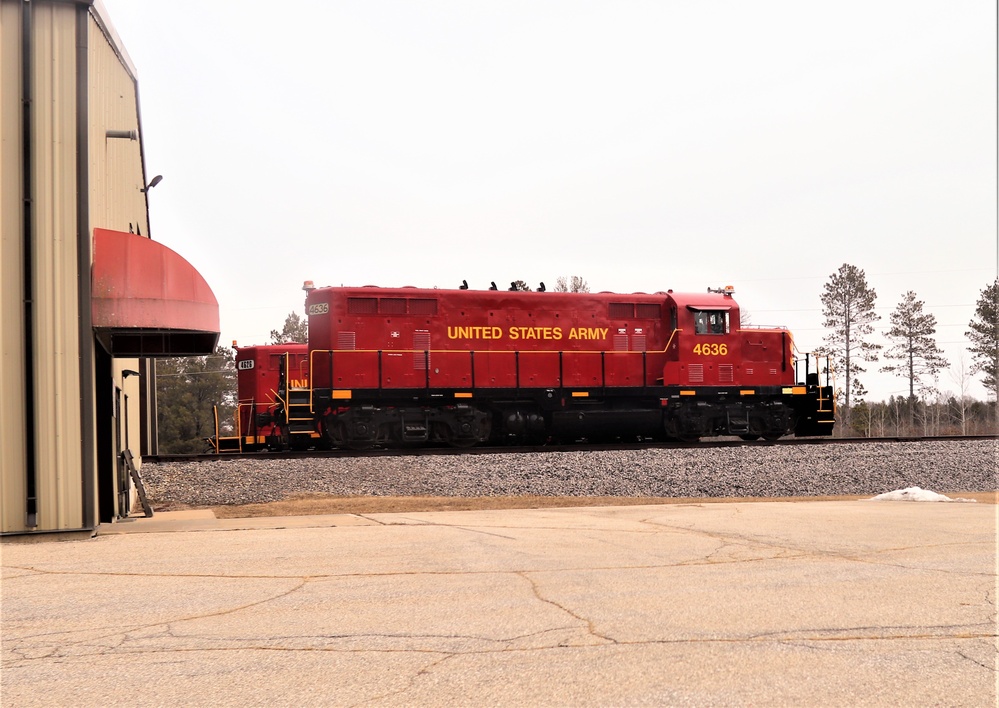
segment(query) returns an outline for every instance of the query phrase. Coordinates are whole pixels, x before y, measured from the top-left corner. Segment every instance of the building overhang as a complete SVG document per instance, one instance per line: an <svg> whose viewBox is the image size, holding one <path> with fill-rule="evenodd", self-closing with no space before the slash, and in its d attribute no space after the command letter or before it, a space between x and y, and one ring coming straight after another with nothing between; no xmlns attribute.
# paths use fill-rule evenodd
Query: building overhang
<svg viewBox="0 0 999 708"><path fill-rule="evenodd" d="M213 353L220 334L218 302L204 278L188 261L162 244L140 235L104 229L95 229L91 289L92 324L98 339L113 356L132 357L193 356Z"/></svg>

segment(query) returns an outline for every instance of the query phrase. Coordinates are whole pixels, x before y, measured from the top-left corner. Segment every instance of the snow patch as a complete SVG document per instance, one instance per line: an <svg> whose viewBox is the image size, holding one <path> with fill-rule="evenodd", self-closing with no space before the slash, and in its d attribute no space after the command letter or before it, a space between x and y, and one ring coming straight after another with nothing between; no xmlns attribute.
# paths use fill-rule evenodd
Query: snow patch
<svg viewBox="0 0 999 708"><path fill-rule="evenodd" d="M978 500L963 498L956 498L952 499L946 496L928 490L924 490L917 486L885 493L876 496L871 499L873 501L913 501L936 502L975 502Z"/></svg>

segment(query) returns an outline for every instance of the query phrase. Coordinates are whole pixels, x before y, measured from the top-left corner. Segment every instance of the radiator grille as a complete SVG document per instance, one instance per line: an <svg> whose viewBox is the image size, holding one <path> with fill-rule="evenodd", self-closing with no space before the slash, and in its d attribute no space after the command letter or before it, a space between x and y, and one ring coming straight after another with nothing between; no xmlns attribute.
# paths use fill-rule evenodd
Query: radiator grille
<svg viewBox="0 0 999 708"><path fill-rule="evenodd" d="M719 365L718 370L719 383L732 383L734 380L734 369L732 364L724 364L723 365Z"/></svg>
<svg viewBox="0 0 999 708"><path fill-rule="evenodd" d="M688 379L690 383L703 383L704 379L703 372L703 364L690 364L688 368Z"/></svg>
<svg viewBox="0 0 999 708"><path fill-rule="evenodd" d="M352 331L342 331L337 333L337 350L352 350L356 349L356 333Z"/></svg>
<svg viewBox="0 0 999 708"><path fill-rule="evenodd" d="M430 331L414 331L413 341L414 357L414 370L425 370L429 367L430 359L430 354L424 352L429 350L431 345L431 340Z"/></svg>
<svg viewBox="0 0 999 708"><path fill-rule="evenodd" d="M409 300L409 313L415 315L436 315L438 302L436 299L420 299L414 298Z"/></svg>
<svg viewBox="0 0 999 708"><path fill-rule="evenodd" d="M379 304L379 312L385 314L406 314L406 300L402 298L382 298Z"/></svg>
<svg viewBox="0 0 999 708"><path fill-rule="evenodd" d="M625 303L613 302L609 304L609 316L612 318L634 318L634 303Z"/></svg>
<svg viewBox="0 0 999 708"><path fill-rule="evenodd" d="M361 298L348 298L348 314L376 314L378 305L376 298Z"/></svg>
<svg viewBox="0 0 999 708"><path fill-rule="evenodd" d="M438 300L429 298L371 298L354 297L347 300L347 314L368 315L380 314L391 315L436 315L438 311Z"/></svg>

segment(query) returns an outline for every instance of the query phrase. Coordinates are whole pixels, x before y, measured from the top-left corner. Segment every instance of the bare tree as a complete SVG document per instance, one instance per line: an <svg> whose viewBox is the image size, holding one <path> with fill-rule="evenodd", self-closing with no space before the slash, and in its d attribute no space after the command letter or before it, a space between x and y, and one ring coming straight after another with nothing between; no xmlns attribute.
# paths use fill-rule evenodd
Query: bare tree
<svg viewBox="0 0 999 708"><path fill-rule="evenodd" d="M849 428L851 396L861 397L867 393L857 375L867 370L860 365L860 361L877 361L877 351L881 347L864 339L875 331L871 323L881 318L874 311L874 304L877 296L875 290L867 285L864 271L852 265L843 264L825 285L821 300L823 306L824 326L834 330L823 339L827 346L826 352L845 374L844 403L844 419Z"/></svg>
<svg viewBox="0 0 999 708"><path fill-rule="evenodd" d="M952 418L960 424L961 434L966 436L969 404L972 400L969 395L971 380L963 353L951 370L951 378L958 386L958 395L951 399Z"/></svg>
<svg viewBox="0 0 999 708"><path fill-rule="evenodd" d="M556 284L554 290L557 292L580 292L587 293L591 291L588 284L581 276L574 275L569 277L563 276L559 276L556 280Z"/></svg>

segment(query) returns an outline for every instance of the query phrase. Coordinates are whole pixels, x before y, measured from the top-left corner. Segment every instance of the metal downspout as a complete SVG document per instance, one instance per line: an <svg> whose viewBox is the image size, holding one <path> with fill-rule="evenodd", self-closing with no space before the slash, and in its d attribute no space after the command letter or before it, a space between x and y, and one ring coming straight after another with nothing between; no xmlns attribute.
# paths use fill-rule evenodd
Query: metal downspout
<svg viewBox="0 0 999 708"><path fill-rule="evenodd" d="M77 153L76 160L77 196L77 254L80 398L81 424L81 471L82 525L86 528L95 528L97 524L96 513L95 422L95 378L93 350L94 342L91 307L91 243L89 215L89 68L88 60L89 42L89 5L79 5L76 16L76 133Z"/></svg>
<svg viewBox="0 0 999 708"><path fill-rule="evenodd" d="M24 327L24 376L25 394L24 401L25 423L25 525L29 530L38 527L37 496L37 475L35 401L34 381L35 377L34 355L33 270L33 177L32 170L33 142L32 121L33 117L32 64L33 3L25 1L21 3L22 23L22 68L21 82L22 118L22 162L23 230L22 239L23 279L22 288Z"/></svg>
<svg viewBox="0 0 999 708"><path fill-rule="evenodd" d="M151 358L140 359L140 369L142 373L140 380L140 404L141 408L140 419L140 454L158 455L158 413L156 374L156 358ZM136 105L136 122L138 130L141 168L143 185L148 185L145 158L138 81L133 75ZM149 216L149 196L148 189L143 189L147 231L145 235L151 240L151 220Z"/></svg>

